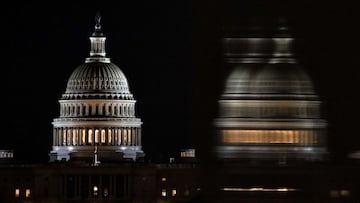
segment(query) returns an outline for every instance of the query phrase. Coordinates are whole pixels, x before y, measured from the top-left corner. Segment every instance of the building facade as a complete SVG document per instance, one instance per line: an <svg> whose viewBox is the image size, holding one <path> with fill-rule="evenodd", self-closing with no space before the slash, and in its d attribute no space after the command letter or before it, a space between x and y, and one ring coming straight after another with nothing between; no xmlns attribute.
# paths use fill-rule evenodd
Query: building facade
<svg viewBox="0 0 360 203"><path fill-rule="evenodd" d="M287 32L287 27L280 26L273 35L265 35L242 36L232 33L223 38L225 65L230 69L225 85L224 91L219 100L219 115L214 122L216 134L215 158L209 163L202 162L197 156L196 149L183 149L178 158L171 158L170 163L151 163L142 160L144 153L141 148L141 120L135 116L135 100L129 89L127 79L121 70L105 56L105 36L101 31L100 16L96 16L95 30L90 39L91 45L90 56L73 72L68 81L66 90L59 101L60 105L60 116L53 121L53 144L49 163L37 164L26 164L12 161L13 151L1 151L0 174L0 202L56 203L65 202L129 202L164 203L217 202L221 203L250 202L359 202L360 196L359 153L352 154L351 158L341 163L329 163L326 159L326 121L320 117L320 100L315 92L311 79L298 64L291 47L293 39ZM202 156L212 156L205 152Z"/></svg>
<svg viewBox="0 0 360 203"><path fill-rule="evenodd" d="M40 164L36 165L27 164L7 165L0 165L0 201L5 203L20 202L38 203L61 202L144 202L149 203L154 202L187 202L197 198L200 193L200 184L198 168L196 164L179 163L165 164L151 164L130 162L126 163L108 164L100 164L99 166L65 163Z"/></svg>

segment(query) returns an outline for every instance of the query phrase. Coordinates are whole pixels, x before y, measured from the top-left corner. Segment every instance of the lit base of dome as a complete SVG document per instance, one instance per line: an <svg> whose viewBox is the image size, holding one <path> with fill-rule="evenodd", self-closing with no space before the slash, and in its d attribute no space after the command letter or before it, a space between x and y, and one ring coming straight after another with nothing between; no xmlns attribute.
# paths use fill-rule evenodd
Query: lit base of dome
<svg viewBox="0 0 360 203"><path fill-rule="evenodd" d="M145 156L145 153L141 150L142 146L99 146L96 153L98 161L110 161L108 162L127 160L131 160L135 161L141 159ZM50 162L61 161L77 160L86 161L90 161L94 159L95 155L95 150L94 146L53 146L53 150L49 153Z"/></svg>

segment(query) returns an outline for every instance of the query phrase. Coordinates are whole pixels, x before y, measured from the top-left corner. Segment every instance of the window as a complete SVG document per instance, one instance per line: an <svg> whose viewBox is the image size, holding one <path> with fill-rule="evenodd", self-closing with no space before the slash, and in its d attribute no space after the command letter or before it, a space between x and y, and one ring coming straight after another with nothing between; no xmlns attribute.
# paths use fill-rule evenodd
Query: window
<svg viewBox="0 0 360 203"><path fill-rule="evenodd" d="M350 191L348 190L340 190L340 195L344 197L346 197L350 196Z"/></svg>
<svg viewBox="0 0 360 203"><path fill-rule="evenodd" d="M261 143L263 144L267 143L276 144L318 144L318 132L314 130L222 130L222 140L224 143L251 144Z"/></svg>
<svg viewBox="0 0 360 203"><path fill-rule="evenodd" d="M99 136L100 138L99 134L100 134L98 129L95 129L95 143L99 143Z"/></svg>
<svg viewBox="0 0 360 203"><path fill-rule="evenodd" d="M123 131L123 144L126 145L127 145L127 131L125 128Z"/></svg>
<svg viewBox="0 0 360 203"><path fill-rule="evenodd" d="M92 143L93 139L92 140L93 136L92 138L93 134L93 133L92 129L89 129L88 132L88 143Z"/></svg>
<svg viewBox="0 0 360 203"><path fill-rule="evenodd" d="M132 141L131 140L131 128L130 130L129 128L127 133L128 139L127 140L129 145L130 145Z"/></svg>
<svg viewBox="0 0 360 203"><path fill-rule="evenodd" d="M105 131L103 128L101 131L101 143L105 143L106 141L105 135L106 137Z"/></svg>
<svg viewBox="0 0 360 203"><path fill-rule="evenodd" d="M162 177L161 180L162 182L166 182L167 180L167 178L166 177Z"/></svg>
<svg viewBox="0 0 360 203"><path fill-rule="evenodd" d="M172 189L171 194L172 197L175 197L177 193L177 190L176 189Z"/></svg>
<svg viewBox="0 0 360 203"><path fill-rule="evenodd" d="M112 142L112 138L111 140L112 136L111 131L112 133L111 129L108 129L108 144L111 144Z"/></svg>
<svg viewBox="0 0 360 203"><path fill-rule="evenodd" d="M98 187L96 186L93 187L93 192L94 196L98 196Z"/></svg>
<svg viewBox="0 0 360 203"><path fill-rule="evenodd" d="M30 189L26 189L25 196L26 197L28 198L31 197L31 190Z"/></svg>
<svg viewBox="0 0 360 203"><path fill-rule="evenodd" d="M75 129L73 129L72 132L73 137L71 138L73 139L72 142L73 145L77 145L78 143L78 137L77 130Z"/></svg>
<svg viewBox="0 0 360 203"><path fill-rule="evenodd" d="M63 129L63 144L62 145L66 146L66 129Z"/></svg>
<svg viewBox="0 0 360 203"><path fill-rule="evenodd" d="M16 188L18 189L15 189L15 196L17 199L20 195L20 189Z"/></svg>
<svg viewBox="0 0 360 203"><path fill-rule="evenodd" d="M104 188L103 192L103 196L106 197L108 197L109 193L108 188Z"/></svg>
<svg viewBox="0 0 360 203"><path fill-rule="evenodd" d="M329 194L330 194L330 197L335 198L340 198L349 197L350 195L350 191L348 190L342 189L344 190L331 190Z"/></svg>
<svg viewBox="0 0 360 203"><path fill-rule="evenodd" d="M161 194L162 197L166 197L167 195L166 189L162 189Z"/></svg>

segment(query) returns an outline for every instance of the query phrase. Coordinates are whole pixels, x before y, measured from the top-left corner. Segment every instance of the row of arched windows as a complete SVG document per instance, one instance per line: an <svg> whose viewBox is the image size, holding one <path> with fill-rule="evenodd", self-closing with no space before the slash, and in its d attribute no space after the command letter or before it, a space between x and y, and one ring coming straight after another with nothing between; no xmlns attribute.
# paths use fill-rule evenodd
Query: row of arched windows
<svg viewBox="0 0 360 203"><path fill-rule="evenodd" d="M123 146L134 146L141 145L141 129L137 127L127 127L123 128L54 128L54 146L68 146L89 145L100 144L100 145Z"/></svg>
<svg viewBox="0 0 360 203"><path fill-rule="evenodd" d="M240 130L235 129L231 130L221 130L222 140L223 143L242 144L288 144L309 145L317 145L323 142L321 134L321 131L315 130Z"/></svg>

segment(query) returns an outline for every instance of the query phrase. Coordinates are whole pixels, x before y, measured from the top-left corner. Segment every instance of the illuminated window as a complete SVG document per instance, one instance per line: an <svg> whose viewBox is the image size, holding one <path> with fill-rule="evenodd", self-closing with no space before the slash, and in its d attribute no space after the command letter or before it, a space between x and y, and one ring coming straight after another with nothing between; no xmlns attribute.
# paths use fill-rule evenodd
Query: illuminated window
<svg viewBox="0 0 360 203"><path fill-rule="evenodd" d="M92 143L93 141L93 133L92 129L89 129L88 132L88 143Z"/></svg>
<svg viewBox="0 0 360 203"><path fill-rule="evenodd" d="M63 142L62 140L64 146L65 144L66 146L66 130L63 130Z"/></svg>
<svg viewBox="0 0 360 203"><path fill-rule="evenodd" d="M166 177L162 177L161 180L162 182L166 182L167 180L167 178Z"/></svg>
<svg viewBox="0 0 360 203"><path fill-rule="evenodd" d="M121 144L121 131L119 129L115 129L115 133L114 140L115 146L116 144L119 145Z"/></svg>
<svg viewBox="0 0 360 203"><path fill-rule="evenodd" d="M224 143L243 143L250 144L261 143L284 144L317 144L318 142L317 131L311 130L222 130L222 139Z"/></svg>
<svg viewBox="0 0 360 203"><path fill-rule="evenodd" d="M111 129L108 129L108 143L111 144L112 140L112 136Z"/></svg>
<svg viewBox="0 0 360 203"><path fill-rule="evenodd" d="M350 196L350 191L348 190L340 190L340 195L344 197L346 197Z"/></svg>
<svg viewBox="0 0 360 203"><path fill-rule="evenodd" d="M106 139L105 138L105 130L101 130L101 143L105 143Z"/></svg>
<svg viewBox="0 0 360 203"><path fill-rule="evenodd" d="M334 198L349 197L350 195L350 191L348 190L344 190L344 189L342 190L331 190L329 194L330 194L330 197Z"/></svg>
<svg viewBox="0 0 360 203"><path fill-rule="evenodd" d="M31 197L31 190L30 189L26 189L25 196L27 197Z"/></svg>
<svg viewBox="0 0 360 203"><path fill-rule="evenodd" d="M93 187L93 192L94 196L97 196L98 194L98 187L96 186Z"/></svg>
<svg viewBox="0 0 360 203"><path fill-rule="evenodd" d="M17 199L20 195L20 189L16 188L18 189L15 189L15 197L17 197Z"/></svg>
<svg viewBox="0 0 360 203"><path fill-rule="evenodd" d="M171 191L171 195L172 197L176 196L177 190L176 189L172 189Z"/></svg>
<svg viewBox="0 0 360 203"><path fill-rule="evenodd" d="M123 141L124 145L127 145L127 130L123 130Z"/></svg>
<svg viewBox="0 0 360 203"><path fill-rule="evenodd" d="M84 128L82 131L82 143L86 143L86 131Z"/></svg>
<svg viewBox="0 0 360 203"><path fill-rule="evenodd" d="M71 129L68 129L67 132L67 145L71 145L71 141L72 137L71 133Z"/></svg>
<svg viewBox="0 0 360 203"><path fill-rule="evenodd" d="M131 129L128 129L128 144L131 144L132 140L131 142Z"/></svg>
<svg viewBox="0 0 360 203"><path fill-rule="evenodd" d="M195 149L183 149L180 154L181 157L195 157Z"/></svg>
<svg viewBox="0 0 360 203"><path fill-rule="evenodd" d="M95 143L99 143L99 131L97 128L95 131Z"/></svg>
<svg viewBox="0 0 360 203"><path fill-rule="evenodd" d="M166 197L167 195L166 189L162 189L161 194L162 197Z"/></svg>
<svg viewBox="0 0 360 203"><path fill-rule="evenodd" d="M72 131L73 138L72 142L74 145L78 143L77 139L78 137L77 132L74 128Z"/></svg>

